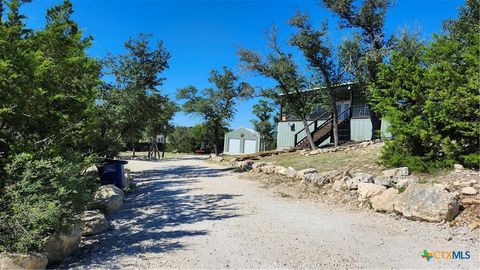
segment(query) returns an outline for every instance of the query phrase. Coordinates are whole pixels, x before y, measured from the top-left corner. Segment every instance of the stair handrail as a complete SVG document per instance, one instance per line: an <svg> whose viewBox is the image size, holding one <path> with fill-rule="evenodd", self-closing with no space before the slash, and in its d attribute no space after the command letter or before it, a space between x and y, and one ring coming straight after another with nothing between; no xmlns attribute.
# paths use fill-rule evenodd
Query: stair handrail
<svg viewBox="0 0 480 270"><path fill-rule="evenodd" d="M310 129L310 125L315 123L315 129L310 132L312 136L318 130L322 128L331 122L333 122L333 117L332 113L328 112L326 112L317 118L313 122L308 125ZM350 119L350 118L352 114L352 107L349 107L337 115L337 120L342 119L339 123L341 123L346 120ZM330 113L332 115L326 121L319 126L317 126L316 122L322 118L326 113ZM294 140L294 144L295 146L304 141L307 137L307 135L299 141L297 141L298 134L305 130L305 128L295 134ZM341 115L348 113L348 114L343 120Z"/></svg>
<svg viewBox="0 0 480 270"><path fill-rule="evenodd" d="M331 113L332 112L325 112L322 114L314 120L309 124L308 123L309 130L311 125L314 125L314 129L310 131L311 135L313 133L322 127L326 125L327 122L331 121L332 116ZM296 145L305 139L308 136L306 136L299 141L297 142L298 135L302 132L305 131L305 128L303 128L294 135L294 145ZM318 121L325 118L323 117L328 114L330 114L330 117L323 123L319 126L318 125Z"/></svg>

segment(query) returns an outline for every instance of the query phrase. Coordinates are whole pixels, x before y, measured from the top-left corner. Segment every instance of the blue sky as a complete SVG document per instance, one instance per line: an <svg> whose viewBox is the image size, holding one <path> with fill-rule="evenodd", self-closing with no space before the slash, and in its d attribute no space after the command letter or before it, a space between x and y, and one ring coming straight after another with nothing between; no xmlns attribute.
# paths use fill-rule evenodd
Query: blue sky
<svg viewBox="0 0 480 270"><path fill-rule="evenodd" d="M88 53L100 59L109 52L115 54L123 52L123 42L129 37L141 33L152 33L156 39L163 40L172 57L169 63L170 67L164 74L167 78L161 90L173 98L177 89L191 84L200 88L209 87L208 74L211 69L219 69L226 65L239 73L241 78L257 86L266 86L272 82L241 73L236 52L240 47L263 52L267 51L264 31L274 24L280 26L280 39L286 41L291 30L285 23L296 10L306 11L311 15L313 24L317 24L324 19L329 19L332 42L337 43L348 36L348 32L338 29L336 25L337 20L315 0L163 0L73 0L74 18L85 33L94 37L94 42ZM440 32L443 19L456 17L457 10L464 2L459 0L398 0L388 14L386 22L386 30L389 35L405 27L420 30L423 38L429 41L433 32ZM62 1L33 0L33 3L26 5L23 11L29 18L28 25L33 28L42 27L45 22L44 16L47 8ZM231 127L243 126L251 127L252 107L258 100L252 99L238 104L236 116L231 123ZM200 122L200 118L179 113L174 120L174 124L190 126Z"/></svg>

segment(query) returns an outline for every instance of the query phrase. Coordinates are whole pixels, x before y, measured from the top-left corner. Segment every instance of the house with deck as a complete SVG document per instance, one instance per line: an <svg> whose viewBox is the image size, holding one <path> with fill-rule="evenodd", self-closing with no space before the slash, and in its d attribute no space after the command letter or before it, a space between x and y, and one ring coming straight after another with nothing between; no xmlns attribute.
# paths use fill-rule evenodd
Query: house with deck
<svg viewBox="0 0 480 270"><path fill-rule="evenodd" d="M357 83L352 82L340 84L336 86L339 99L336 103L338 118L339 138L340 142L353 141L363 141L372 139L372 123L370 115L370 110L364 93ZM309 146L305 131L304 126L300 118L290 113L287 106L281 106L280 111L281 117L277 127L277 149L285 149L294 147L303 148L308 148ZM316 146L321 146L333 142L333 120L332 113L323 105L319 104L315 111L308 117L309 128ZM389 122L381 121L381 130L382 136L388 137L389 135L386 130ZM305 91L314 93L320 89L316 88Z"/></svg>

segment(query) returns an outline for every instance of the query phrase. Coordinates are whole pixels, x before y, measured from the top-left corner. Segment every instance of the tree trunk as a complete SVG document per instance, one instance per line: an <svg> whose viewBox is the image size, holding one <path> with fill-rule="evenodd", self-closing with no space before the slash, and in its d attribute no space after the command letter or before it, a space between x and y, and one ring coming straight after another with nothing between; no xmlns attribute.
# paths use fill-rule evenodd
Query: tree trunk
<svg viewBox="0 0 480 270"><path fill-rule="evenodd" d="M381 136L380 132L381 130L381 121L380 116L376 113L374 111L370 110L370 117L372 125L372 133L371 138L372 140L379 139Z"/></svg>
<svg viewBox="0 0 480 270"><path fill-rule="evenodd" d="M135 144L136 143L132 142L132 157L135 158Z"/></svg>
<svg viewBox="0 0 480 270"><path fill-rule="evenodd" d="M151 158L151 156L153 148L153 140L152 138L151 143L149 146L148 155L148 160L152 159Z"/></svg>
<svg viewBox="0 0 480 270"><path fill-rule="evenodd" d="M160 158L160 153L158 148L158 144L155 140L155 153L154 155L156 159L161 159ZM158 158L157 157L158 155Z"/></svg>
<svg viewBox="0 0 480 270"><path fill-rule="evenodd" d="M332 114L333 118L332 119L333 133L334 145L335 147L339 145L339 141L338 126L338 114L335 101L333 101L332 106Z"/></svg>
<svg viewBox="0 0 480 270"><path fill-rule="evenodd" d="M218 152L218 129L217 125L214 129L214 147L215 155L216 155L220 154Z"/></svg>
<svg viewBox="0 0 480 270"><path fill-rule="evenodd" d="M302 120L307 139L309 142L311 150L315 150L316 148L315 144L313 140L313 138L311 134L307 120L304 118L302 118Z"/></svg>
<svg viewBox="0 0 480 270"><path fill-rule="evenodd" d="M164 159L165 155L166 143L166 134L164 137L164 141L162 149L162 157L160 158Z"/></svg>

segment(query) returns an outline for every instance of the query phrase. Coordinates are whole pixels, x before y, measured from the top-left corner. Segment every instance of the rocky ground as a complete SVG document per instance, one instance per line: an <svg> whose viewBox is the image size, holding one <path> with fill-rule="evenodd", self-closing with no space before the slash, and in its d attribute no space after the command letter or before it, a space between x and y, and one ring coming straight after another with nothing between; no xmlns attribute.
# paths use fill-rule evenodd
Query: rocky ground
<svg viewBox="0 0 480 270"><path fill-rule="evenodd" d="M310 200L299 199L277 190L261 188L269 183L258 180L266 176L249 173L238 173L195 157L183 157L179 159L160 162L130 161L128 166L133 172L138 187L125 197L125 203L116 211L106 216L113 227L105 233L83 238L82 247L79 252L59 267L64 268L95 269L188 268L336 268L344 269L361 268L477 268L480 264L480 252L479 243L473 232L465 227L451 227L446 224L420 222L407 220L394 215L388 215ZM426 250L468 250L472 255L470 260L433 260L429 262L419 256Z"/></svg>

